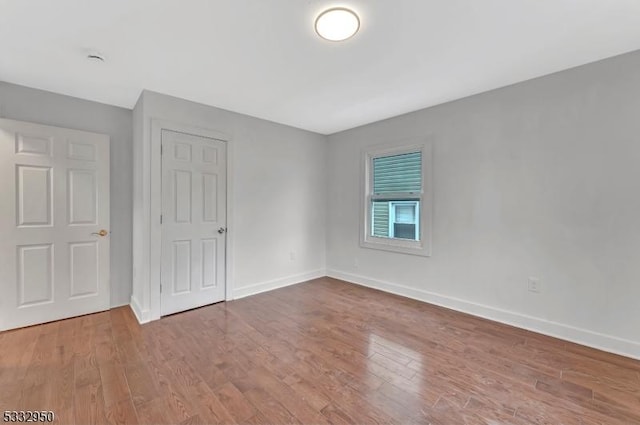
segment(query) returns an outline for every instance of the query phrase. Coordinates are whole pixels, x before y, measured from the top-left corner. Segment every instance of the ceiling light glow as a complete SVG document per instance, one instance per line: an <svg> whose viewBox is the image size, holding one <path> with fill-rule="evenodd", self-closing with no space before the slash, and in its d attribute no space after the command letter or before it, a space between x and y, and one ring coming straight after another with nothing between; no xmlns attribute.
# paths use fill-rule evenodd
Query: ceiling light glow
<svg viewBox="0 0 640 425"><path fill-rule="evenodd" d="M353 36L358 32L360 25L360 21L358 15L350 9L338 7L326 10L319 15L315 22L315 29L318 35L323 38L330 41L343 41Z"/></svg>

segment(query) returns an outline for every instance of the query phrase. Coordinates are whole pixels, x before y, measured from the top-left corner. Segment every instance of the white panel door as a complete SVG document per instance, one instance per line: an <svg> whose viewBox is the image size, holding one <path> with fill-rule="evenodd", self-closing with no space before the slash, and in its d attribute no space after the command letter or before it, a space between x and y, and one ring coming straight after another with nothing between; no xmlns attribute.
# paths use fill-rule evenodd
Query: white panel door
<svg viewBox="0 0 640 425"><path fill-rule="evenodd" d="M167 315L221 301L225 298L226 192L226 143L215 139L162 130L162 194L161 257L161 315Z"/></svg>
<svg viewBox="0 0 640 425"><path fill-rule="evenodd" d="M0 119L0 331L106 310L110 305L109 260L109 136L10 120Z"/></svg>

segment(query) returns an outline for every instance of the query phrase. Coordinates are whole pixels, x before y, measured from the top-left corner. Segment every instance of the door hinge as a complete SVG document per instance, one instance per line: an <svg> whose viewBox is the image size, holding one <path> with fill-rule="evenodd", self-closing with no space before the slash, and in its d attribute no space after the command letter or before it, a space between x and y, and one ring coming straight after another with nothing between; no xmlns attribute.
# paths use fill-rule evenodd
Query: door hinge
<svg viewBox="0 0 640 425"><path fill-rule="evenodd" d="M163 222L163 216L161 213L160 218L160 224L164 223Z"/></svg>
<svg viewBox="0 0 640 425"><path fill-rule="evenodd" d="M162 156L163 154L163 144L161 144L160 148L162 148L160 150L162 151L160 152Z"/></svg>
<svg viewBox="0 0 640 425"><path fill-rule="evenodd" d="M162 285L160 285L160 293L162 293Z"/></svg>

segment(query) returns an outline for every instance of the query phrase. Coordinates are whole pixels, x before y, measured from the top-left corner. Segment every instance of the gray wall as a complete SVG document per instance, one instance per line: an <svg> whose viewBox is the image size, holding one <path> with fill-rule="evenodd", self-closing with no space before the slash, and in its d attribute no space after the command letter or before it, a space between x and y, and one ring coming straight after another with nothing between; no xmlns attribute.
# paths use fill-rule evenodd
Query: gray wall
<svg viewBox="0 0 640 425"><path fill-rule="evenodd" d="M332 275L548 333L640 357L640 89L640 51L339 133L329 137L328 168L328 242L327 267ZM360 163L363 148L379 144L398 143L411 138L427 138L433 142L433 175L434 203L433 256L428 258L360 248L359 237L361 188ZM540 277L543 291L537 294L526 291L528 276Z"/></svg>
<svg viewBox="0 0 640 425"><path fill-rule="evenodd" d="M151 138L151 125L153 118L189 126L222 132L230 137L229 175L233 186L228 198L232 208L231 224L228 235L231 243L231 267L233 296L237 298L292 283L324 275L325 258L326 166L326 137L318 134L197 103L145 90L134 108L134 168L136 187L134 191L134 219L137 224L134 237L134 294L132 304L138 315L143 318L148 314L154 319L159 312L159 291L149 289L158 281L149 265L150 261L149 199L152 188L149 167L151 146L160 142Z"/></svg>
<svg viewBox="0 0 640 425"><path fill-rule="evenodd" d="M111 306L129 304L131 294L132 256L132 142L132 114L130 110L7 83L0 81L0 117L49 125L106 134L111 138L111 284Z"/></svg>

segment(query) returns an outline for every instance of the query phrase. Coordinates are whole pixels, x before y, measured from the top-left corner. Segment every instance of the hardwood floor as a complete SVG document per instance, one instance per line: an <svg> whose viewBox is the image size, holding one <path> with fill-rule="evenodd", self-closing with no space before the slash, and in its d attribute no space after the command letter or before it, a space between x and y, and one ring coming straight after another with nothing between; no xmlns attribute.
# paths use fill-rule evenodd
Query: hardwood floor
<svg viewBox="0 0 640 425"><path fill-rule="evenodd" d="M341 424L396 423L419 424L640 424L640 362L414 301L326 278L239 300L191 311L139 326L128 307L0 334L0 410L53 410L60 424L207 424L230 423L263 424Z"/></svg>

